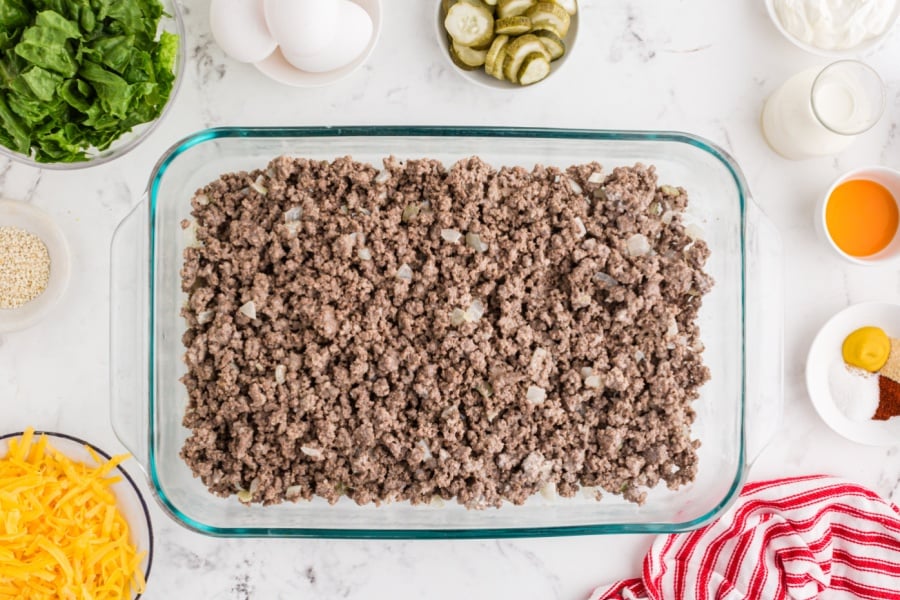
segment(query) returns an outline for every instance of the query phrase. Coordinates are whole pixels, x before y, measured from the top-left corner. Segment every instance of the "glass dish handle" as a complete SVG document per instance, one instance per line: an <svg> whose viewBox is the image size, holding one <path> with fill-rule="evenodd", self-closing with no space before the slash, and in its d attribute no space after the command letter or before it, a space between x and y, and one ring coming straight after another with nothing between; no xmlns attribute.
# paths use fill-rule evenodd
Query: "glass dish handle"
<svg viewBox="0 0 900 600"><path fill-rule="evenodd" d="M746 461L748 468L757 460L765 448L774 438L781 426L784 398L783 381L784 287L783 249L779 231L753 200L748 199L746 227L745 300L746 304L745 323L745 393Z"/></svg>
<svg viewBox="0 0 900 600"><path fill-rule="evenodd" d="M148 306L149 274L148 239L149 215L146 195L120 223L114 233L111 246L110 304L110 419L115 434L143 468L147 469L148 429L147 417L148 381L147 376L149 315Z"/></svg>

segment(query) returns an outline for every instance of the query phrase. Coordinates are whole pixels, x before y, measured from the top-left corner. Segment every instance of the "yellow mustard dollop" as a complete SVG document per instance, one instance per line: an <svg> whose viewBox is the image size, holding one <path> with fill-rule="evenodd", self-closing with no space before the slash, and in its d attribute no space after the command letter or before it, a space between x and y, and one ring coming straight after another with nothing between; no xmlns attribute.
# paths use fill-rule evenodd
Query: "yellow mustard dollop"
<svg viewBox="0 0 900 600"><path fill-rule="evenodd" d="M847 364L873 373L879 371L884 365L889 357L891 345L890 340L885 332L877 327L868 326L857 329L847 336L842 345L842 357Z"/></svg>

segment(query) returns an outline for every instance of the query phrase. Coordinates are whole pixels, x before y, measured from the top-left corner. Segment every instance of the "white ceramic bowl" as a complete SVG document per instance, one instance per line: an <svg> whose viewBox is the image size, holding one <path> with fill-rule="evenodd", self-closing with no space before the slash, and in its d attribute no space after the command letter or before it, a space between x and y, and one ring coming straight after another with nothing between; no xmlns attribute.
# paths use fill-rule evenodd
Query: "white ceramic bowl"
<svg viewBox="0 0 900 600"><path fill-rule="evenodd" d="M443 24L444 15L440 0L436 1L435 34L441 53L453 71L458 73L467 80L483 87L499 90L520 90L530 88L548 81L555 73L559 71L569 59L575 46L577 36L581 10L580 4L576 13L572 16L569 30L563 41L566 46L566 52L562 57L552 62L549 75L544 79L530 86L524 86L500 80L487 74L482 67L472 70L466 70L461 68L454 63L449 52L449 39Z"/></svg>
<svg viewBox="0 0 900 600"><path fill-rule="evenodd" d="M45 213L32 205L19 202L0 200L0 227L11 226L30 232L40 238L48 249L50 260L50 273L48 285L42 294L18 308L0 309L0 333L10 332L25 329L39 322L62 298L68 285L71 269L69 247L62 231L54 221Z"/></svg>
<svg viewBox="0 0 900 600"><path fill-rule="evenodd" d="M844 414L838 407L832 395L829 379L829 370L844 366L841 349L845 337L860 327L869 326L881 327L890 337L900 337L900 305L885 303L871 302L853 305L836 314L822 328L814 339L807 358L806 379L809 396L820 417L836 432L849 440L862 444L876 446L890 446L900 444L900 417L894 417L885 421L864 420L854 421Z"/></svg>
<svg viewBox="0 0 900 600"><path fill-rule="evenodd" d="M110 490L116 495L117 507L127 522L131 533L131 540L139 552L147 552L142 560L140 567L146 581L149 577L154 554L154 539L152 525L148 508L134 481L121 465L118 465L112 473L121 477L121 480L110 485ZM41 433L46 433L49 445L70 459L90 465L95 465L94 459L84 446L90 445L97 454L106 459L112 458L107 453L93 445L75 437L60 433L35 431L35 441ZM0 436L0 457L7 456L9 439L22 436L22 431ZM140 598L141 594L135 593L134 598Z"/></svg>
<svg viewBox="0 0 900 600"><path fill-rule="evenodd" d="M864 41L853 47L845 49L836 50L822 49L799 40L785 29L775 9L774 0L765 0L767 12L775 28L790 42L797 47L812 54L833 58L849 58L867 55L876 50L890 33L900 16L900 1L896 4L893 14L885 31L879 35Z"/></svg>
<svg viewBox="0 0 900 600"><path fill-rule="evenodd" d="M818 203L815 216L816 230L825 242L840 256L853 264L871 266L882 264L897 259L900 255L900 228L892 240L881 252L865 257L857 257L849 255L836 245L829 234L826 223L826 211L828 200L837 186L847 181L861 179L877 182L889 190L900 208L900 171L880 166L871 166L852 170L844 174L834 181Z"/></svg>
<svg viewBox="0 0 900 600"><path fill-rule="evenodd" d="M373 30L371 40L358 58L343 67L325 72L316 73L304 71L296 68L285 59L280 49L276 49L268 58L254 65L261 73L278 82L292 87L311 88L327 86L349 76L362 66L369 58L377 44L382 26L382 9L381 0L352 0L366 11L372 19Z"/></svg>

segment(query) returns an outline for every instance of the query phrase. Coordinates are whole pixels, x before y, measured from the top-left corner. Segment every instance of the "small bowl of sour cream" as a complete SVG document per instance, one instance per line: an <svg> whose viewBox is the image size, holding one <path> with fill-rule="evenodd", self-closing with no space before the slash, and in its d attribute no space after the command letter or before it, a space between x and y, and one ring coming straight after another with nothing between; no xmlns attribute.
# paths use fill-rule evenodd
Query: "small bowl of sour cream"
<svg viewBox="0 0 900 600"><path fill-rule="evenodd" d="M864 55L876 49L887 36L900 16L900 0L845 0L841 2L830 2L823 0L765 0L769 16L777 30L794 45L808 52L826 57L841 58Z"/></svg>

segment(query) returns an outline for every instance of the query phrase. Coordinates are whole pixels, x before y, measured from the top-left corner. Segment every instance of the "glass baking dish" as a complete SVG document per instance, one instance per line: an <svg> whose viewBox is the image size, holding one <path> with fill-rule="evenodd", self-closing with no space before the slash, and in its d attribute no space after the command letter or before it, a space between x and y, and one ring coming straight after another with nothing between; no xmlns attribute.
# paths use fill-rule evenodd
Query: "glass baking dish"
<svg viewBox="0 0 900 600"><path fill-rule="evenodd" d="M154 167L144 199L118 227L112 245L112 291L111 355L112 421L117 434L145 469L158 502L178 522L201 533L223 536L286 536L376 538L498 537L682 531L698 527L720 514L737 496L749 467L773 432L781 411L782 356L781 257L779 236L752 200L739 167L724 151L706 140L682 133L497 128L395 127L341 127L337 128L224 128L201 131L172 146ZM197 189L226 172L255 169L282 154L328 160L345 155L380 166L384 157L441 159L446 165L475 153L495 166L541 164L563 166L596 160L608 169L637 162L656 165L660 183L685 186L691 195L687 221L699 224L712 251L707 268L717 283L705 300L699 318L711 379L701 390L693 432L702 442L696 481L674 492L661 486L651 491L642 507L607 493L601 502L582 497L548 500L538 494L521 507L508 504L498 509L468 510L450 501L441 507L395 503L379 506L358 506L345 498L333 506L321 499L266 507L241 505L235 498L223 499L210 494L177 455L189 431L181 426L187 393L178 379L185 371L181 338L185 325L178 312L186 299L179 286L182 251L190 241L179 223L190 216L190 200Z"/></svg>

